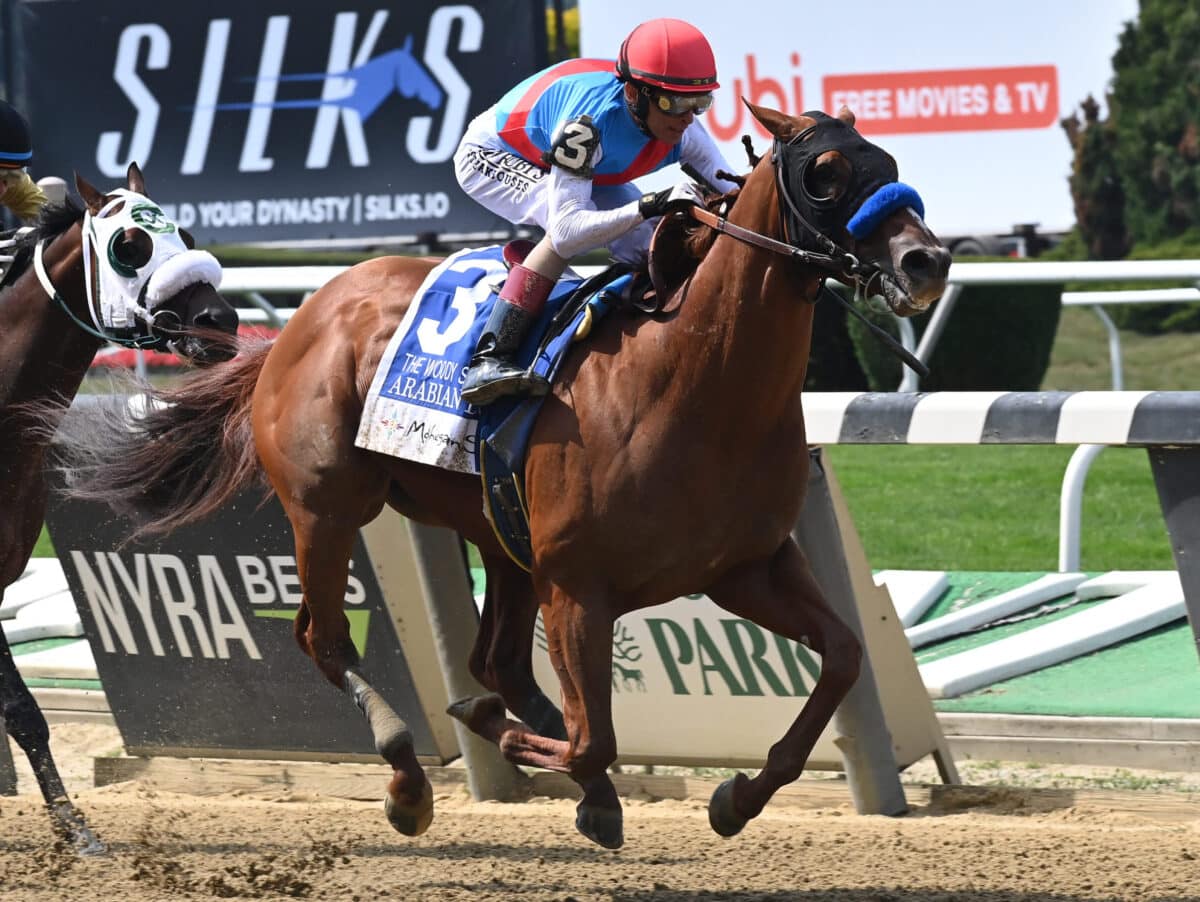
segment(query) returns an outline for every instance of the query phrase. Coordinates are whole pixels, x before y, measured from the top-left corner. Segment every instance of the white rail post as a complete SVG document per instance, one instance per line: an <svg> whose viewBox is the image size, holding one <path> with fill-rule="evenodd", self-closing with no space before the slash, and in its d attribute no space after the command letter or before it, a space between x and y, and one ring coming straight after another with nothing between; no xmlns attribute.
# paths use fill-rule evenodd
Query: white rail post
<svg viewBox="0 0 1200 902"><path fill-rule="evenodd" d="M1080 571L1082 503L1086 478L1092 462L1106 446L1098 444L1084 444L1078 446L1073 453L1065 470L1061 489L1058 571L1064 573Z"/></svg>
<svg viewBox="0 0 1200 902"><path fill-rule="evenodd" d="M863 647L863 659L859 677L835 712L834 723L838 734L835 742L842 754L847 780L856 809L861 814L899 815L907 812L908 807L881 701L872 661L865 639L838 524L822 461L820 448L813 447L808 450L810 457L810 472L806 498L800 519L793 531L830 606L859 639Z"/></svg>
<svg viewBox="0 0 1200 902"><path fill-rule="evenodd" d="M1110 317L1101 305L1093 305L1092 308L1104 325L1108 336L1112 389L1118 391L1124 389L1123 379L1122 354L1119 332Z"/></svg>
<svg viewBox="0 0 1200 902"><path fill-rule="evenodd" d="M927 364L953 310L961 294L962 288L960 284L950 284L941 298L937 303L915 353L918 360ZM916 391L919 385L919 375L905 366L901 391Z"/></svg>

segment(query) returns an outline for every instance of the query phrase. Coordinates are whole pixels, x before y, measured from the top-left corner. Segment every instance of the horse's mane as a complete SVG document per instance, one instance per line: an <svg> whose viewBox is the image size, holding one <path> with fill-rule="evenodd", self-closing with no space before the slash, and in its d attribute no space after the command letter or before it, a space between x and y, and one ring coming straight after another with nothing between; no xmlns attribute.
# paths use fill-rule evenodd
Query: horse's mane
<svg viewBox="0 0 1200 902"><path fill-rule="evenodd" d="M654 271L657 276L656 289L673 291L695 272L717 238L717 231L684 215L666 216L655 234L651 249ZM716 176L739 185L733 191L723 194L712 192L705 192L704 205L708 211L727 218L747 178L719 170ZM754 150L750 136L744 135L742 141L752 170L761 158Z"/></svg>
<svg viewBox="0 0 1200 902"><path fill-rule="evenodd" d="M63 203L48 204L42 208L33 230L18 238L15 247L15 258L0 284L0 289L6 288L28 269L32 262L34 246L42 240L57 238L83 217L84 208L72 198L68 197Z"/></svg>
<svg viewBox="0 0 1200 902"><path fill-rule="evenodd" d="M693 274L716 240L717 231L683 214L665 217L654 237L651 250L654 266L665 290L672 291ZM740 188L726 194L706 194L704 205L709 211L721 216L726 216L736 200Z"/></svg>

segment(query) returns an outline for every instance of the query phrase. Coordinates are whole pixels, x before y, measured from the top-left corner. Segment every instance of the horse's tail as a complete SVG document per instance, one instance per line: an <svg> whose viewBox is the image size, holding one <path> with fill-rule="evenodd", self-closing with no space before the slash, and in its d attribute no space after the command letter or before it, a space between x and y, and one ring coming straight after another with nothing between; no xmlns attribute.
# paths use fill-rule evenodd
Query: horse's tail
<svg viewBox="0 0 1200 902"><path fill-rule="evenodd" d="M56 464L63 472L68 496L105 503L134 522L131 536L165 533L221 510L239 492L258 486L266 498L270 493L253 441L251 414L253 393L271 343L262 339L238 340L239 355L232 360L194 371L168 391L145 387L145 405L130 403L130 399L118 396L105 403L80 406L64 419L55 440Z"/></svg>

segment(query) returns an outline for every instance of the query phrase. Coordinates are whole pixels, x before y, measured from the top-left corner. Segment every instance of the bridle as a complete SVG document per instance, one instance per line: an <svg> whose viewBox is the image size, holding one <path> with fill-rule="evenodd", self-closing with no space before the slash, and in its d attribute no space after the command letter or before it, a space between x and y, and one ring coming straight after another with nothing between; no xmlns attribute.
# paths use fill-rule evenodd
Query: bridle
<svg viewBox="0 0 1200 902"><path fill-rule="evenodd" d="M43 257L43 250L54 238L43 238L37 242L34 249L33 264L39 282L46 293L76 326L86 333L102 341L137 350L166 347L173 350L174 342L166 337L172 334L182 335L182 328L172 330L157 322L159 317L148 312L142 321L146 330L143 334L120 334L109 331L101 324L95 327L79 317L56 289L46 270ZM177 323L179 317L171 312ZM94 315L93 304L88 304ZM84 260L85 267L91 262Z"/></svg>
<svg viewBox="0 0 1200 902"><path fill-rule="evenodd" d="M687 213L695 220L742 243L784 256L823 272L819 290L814 302L822 296L832 297L866 325L869 330L923 378L929 375L928 368L890 334L862 314L853 303L825 285L825 277L837 277L854 284L856 301L867 295L874 280L885 276L881 267L873 263L865 263L839 245L805 216L787 184L785 159L788 147L796 146L818 127L813 125L784 142L778 138L774 140L770 159L780 203L781 230L785 240L780 240L731 223L727 218L694 204ZM859 194L867 195L861 199L868 204L883 185L894 183L894 179L860 186ZM800 246L792 236L802 229L806 232L821 250L811 250ZM684 165L684 170L691 177L717 194L722 193L709 183L692 166ZM822 206L824 202L808 193L802 182L807 207ZM902 201L896 201L893 206L903 206ZM879 210L880 216L888 211Z"/></svg>
<svg viewBox="0 0 1200 902"><path fill-rule="evenodd" d="M220 284L220 264L207 252L188 248L180 237L177 226L145 195L126 189L116 189L95 216L85 210L81 230L86 304L92 320L90 324L75 313L55 287L45 266L44 251L55 238L42 238L34 245L33 266L41 287L77 327L97 339L135 350L162 349L181 354L176 342L186 332L177 312L164 307L156 308L166 296L198 281ZM119 259L118 241L131 230L136 230L151 248L145 261L135 264Z"/></svg>

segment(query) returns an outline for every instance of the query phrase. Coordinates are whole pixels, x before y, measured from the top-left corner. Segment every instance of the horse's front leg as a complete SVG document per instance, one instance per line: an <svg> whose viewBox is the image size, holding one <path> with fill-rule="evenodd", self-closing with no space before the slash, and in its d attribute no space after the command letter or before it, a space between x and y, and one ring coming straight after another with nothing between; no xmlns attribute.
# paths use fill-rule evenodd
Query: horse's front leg
<svg viewBox="0 0 1200 902"><path fill-rule="evenodd" d="M319 514L299 508L287 511L295 532L298 574L304 597L294 623L295 639L331 683L349 694L370 725L377 751L394 770L387 789L385 808L389 822L400 832L413 837L426 832L433 818L432 789L416 757L411 733L405 722L369 683L360 666L359 654L352 641L343 607L357 525L347 521L338 527L338 519L325 511Z"/></svg>
<svg viewBox="0 0 1200 902"><path fill-rule="evenodd" d="M769 751L766 765L753 780L740 773L716 789L709 806L710 824L722 836L734 836L752 818L757 816L776 791L800 776L812 750L839 705L858 678L862 655L861 643L827 603L800 548L790 537L771 558L739 567L708 590L709 597L722 608L796 642L802 642L822 657L821 672L810 696L782 738Z"/></svg>
<svg viewBox="0 0 1200 902"><path fill-rule="evenodd" d="M7 742L5 732L13 738L28 758L56 831L83 856L106 852L106 847L92 832L81 813L68 797L50 749L49 729L44 716L18 670L6 636L0 629L0 742ZM12 479L0 480L0 498L4 498L7 509L0 521L0 601L6 588L18 579L26 567L43 521L47 491L43 473L36 467L25 480L15 483Z"/></svg>
<svg viewBox="0 0 1200 902"><path fill-rule="evenodd" d="M565 741L539 735L523 724L505 717L503 700L493 695L451 705L450 713L480 735L498 744L506 759L515 764L540 767L568 774L584 791L577 809L576 826L583 835L607 848L619 848L623 843L623 818L619 798L607 772L617 755L611 710L612 610L601 595L582 603L553 586L546 591L551 600L542 609L550 657L560 681L567 737Z"/></svg>
<svg viewBox="0 0 1200 902"><path fill-rule="evenodd" d="M68 797L50 749L48 726L44 716L17 669L7 638L0 632L0 724L22 749L28 758L56 831L82 855L91 855L105 852L106 848L87 825L83 815ZM0 741L8 742L1 731Z"/></svg>

